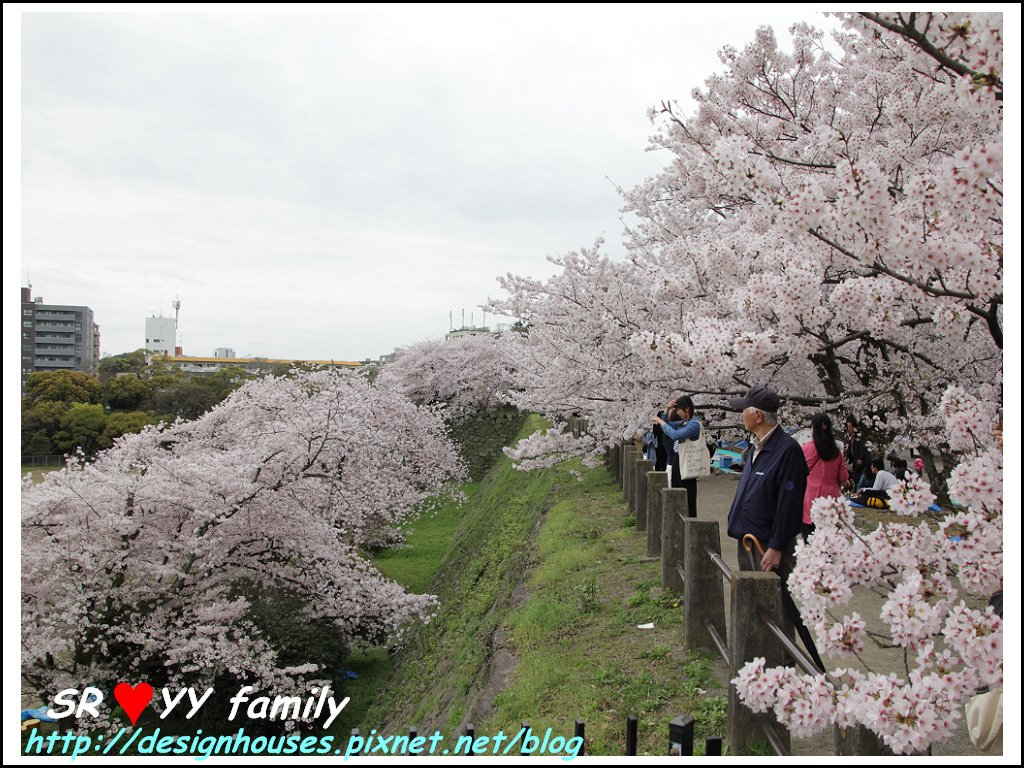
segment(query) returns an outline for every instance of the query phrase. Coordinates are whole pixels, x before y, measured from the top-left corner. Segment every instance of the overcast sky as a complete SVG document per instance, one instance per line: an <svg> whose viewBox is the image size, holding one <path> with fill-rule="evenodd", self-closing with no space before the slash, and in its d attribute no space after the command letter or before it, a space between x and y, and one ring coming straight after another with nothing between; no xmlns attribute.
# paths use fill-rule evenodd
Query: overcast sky
<svg viewBox="0 0 1024 768"><path fill-rule="evenodd" d="M101 328L103 354L117 354L143 346L145 317L171 311L172 299L181 300L180 340L187 355L210 355L215 347L232 347L238 355L314 359L363 359L449 331L449 319L482 322L480 303L501 293L495 277L506 272L545 278L554 271L545 258L589 245L603 234L610 254L622 254L621 201L613 185L629 188L660 169L668 158L644 151L652 128L645 111L665 98L689 102L689 92L721 67L716 52L724 45L743 46L761 23L773 26L781 38L794 20L831 28L836 22L804 7L601 6L513 9L442 7L318 13L115 13L96 11L5 14L4 24L21 21L21 275L47 303L88 304Z"/></svg>

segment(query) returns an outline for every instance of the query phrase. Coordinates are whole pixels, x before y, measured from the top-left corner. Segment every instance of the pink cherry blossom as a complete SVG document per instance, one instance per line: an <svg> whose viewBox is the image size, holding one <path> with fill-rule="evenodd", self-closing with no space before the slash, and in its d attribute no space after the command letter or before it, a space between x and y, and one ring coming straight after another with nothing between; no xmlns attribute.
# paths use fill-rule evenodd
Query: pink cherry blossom
<svg viewBox="0 0 1024 768"><path fill-rule="evenodd" d="M834 54L810 25L794 26L792 50L782 50L771 30L762 29L747 46L722 50L722 70L693 91L693 114L668 101L649 111L656 128L650 146L667 157L663 171L623 194L629 222L624 261L602 255L602 244L551 260L559 272L549 279L503 278L507 298L490 301L489 310L522 318L529 329L507 346L514 382L512 402L548 416L556 426L508 451L523 469L557 463L574 454L590 457L641 434L669 395L691 392L707 425L735 435L740 419L723 411L724 400L754 384L769 384L783 395L783 425L804 424L813 411L860 414L883 441L874 450L919 448L930 475L910 478L892 491L892 507L907 521L860 528L855 513L840 500L816 501L810 512L818 530L799 551L789 587L823 646L836 653L853 654L866 642L866 622L843 611L856 588L880 592L882 632L919 662L903 677L844 671L827 702L820 688L759 665L742 672L736 683L759 709L773 709L800 734L834 723L867 725L899 753L923 750L950 733L971 690L1002 674L1001 634L971 633L956 616L1002 584L1002 451L992 438L1002 402L1003 245L1002 16L997 13L840 14L847 29L834 37ZM561 426L574 413L585 417L590 429L579 439ZM948 658L924 650L950 640L950 632L959 638ZM942 513L929 509L938 498L946 505Z"/></svg>
<svg viewBox="0 0 1024 768"><path fill-rule="evenodd" d="M402 525L463 471L439 417L398 395L334 371L251 381L198 420L155 427L124 437L90 463L76 462L23 489L22 677L46 699L59 690L114 679L166 679L174 684L202 686L227 677L282 694L329 682L318 664L284 665L278 649L250 610L261 595L289 595L299 600L308 620L325 623L347 643L378 642L397 635L408 622L429 620L437 605L432 595L413 595L380 574L362 555L362 548L401 541Z"/></svg>

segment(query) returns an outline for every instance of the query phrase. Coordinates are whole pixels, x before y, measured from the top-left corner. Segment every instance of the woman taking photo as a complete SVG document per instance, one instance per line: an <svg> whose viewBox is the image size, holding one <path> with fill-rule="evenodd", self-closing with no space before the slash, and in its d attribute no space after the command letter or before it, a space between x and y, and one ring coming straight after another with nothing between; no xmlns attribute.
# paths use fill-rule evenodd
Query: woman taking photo
<svg viewBox="0 0 1024 768"><path fill-rule="evenodd" d="M682 395L673 401L667 414L669 422L656 415L653 422L661 428L664 435L671 441L697 440L701 434L701 424L695 413L693 401L689 396ZM697 481L695 477L681 478L678 453L673 452L669 458L671 464L670 487L687 489L688 516L694 519L697 515Z"/></svg>

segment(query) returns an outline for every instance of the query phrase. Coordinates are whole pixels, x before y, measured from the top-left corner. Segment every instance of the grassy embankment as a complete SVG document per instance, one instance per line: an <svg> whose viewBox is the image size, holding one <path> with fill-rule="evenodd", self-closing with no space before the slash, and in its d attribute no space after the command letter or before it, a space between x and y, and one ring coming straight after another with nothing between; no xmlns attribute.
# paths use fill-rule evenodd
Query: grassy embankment
<svg viewBox="0 0 1024 768"><path fill-rule="evenodd" d="M668 720L684 712L696 715L699 735L720 735L725 731L725 699L708 657L688 657L681 651L682 608L675 597L661 593L659 563L644 558L644 541L633 529L619 490L607 470L578 466L527 473L516 472L504 456L480 482L465 486L466 502L417 523L405 549L385 553L376 562L384 573L415 590L438 593L442 605L435 622L414 632L394 661L383 650L353 657L350 667L361 674L345 691L352 699L344 721L331 729L340 735L357 726L363 732L401 733L415 724L422 734L437 728L447 737L456 736L470 719L479 735L515 731L525 719L536 729L571 737L575 718L586 721L586 754L613 755L624 753L626 715L640 717L640 754L666 754ZM492 697L486 693L494 647L499 644L517 658L506 688ZM531 417L522 435L541 427L541 420ZM638 629L637 625L651 622L655 629Z"/></svg>

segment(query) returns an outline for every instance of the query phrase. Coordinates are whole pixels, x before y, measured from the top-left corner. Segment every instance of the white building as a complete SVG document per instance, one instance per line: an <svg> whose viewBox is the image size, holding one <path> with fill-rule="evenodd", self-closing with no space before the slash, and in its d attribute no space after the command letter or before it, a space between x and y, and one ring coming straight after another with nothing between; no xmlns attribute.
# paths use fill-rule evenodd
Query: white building
<svg viewBox="0 0 1024 768"><path fill-rule="evenodd" d="M215 348L213 356L216 358L231 359L236 357L234 350L231 348L225 348Z"/></svg>
<svg viewBox="0 0 1024 768"><path fill-rule="evenodd" d="M445 335L445 340L450 340L470 336L489 335L493 333L489 327L470 327L464 326L460 328L452 330Z"/></svg>
<svg viewBox="0 0 1024 768"><path fill-rule="evenodd" d="M146 317L145 332L145 349L149 352L170 357L175 356L176 348L176 322L174 318L167 318L159 316Z"/></svg>

